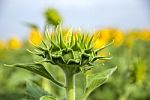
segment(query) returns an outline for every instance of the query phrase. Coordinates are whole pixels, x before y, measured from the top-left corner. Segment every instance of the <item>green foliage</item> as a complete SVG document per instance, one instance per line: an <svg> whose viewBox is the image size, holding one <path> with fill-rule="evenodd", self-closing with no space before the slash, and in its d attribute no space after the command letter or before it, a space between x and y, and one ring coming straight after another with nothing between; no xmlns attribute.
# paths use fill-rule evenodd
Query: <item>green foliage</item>
<svg viewBox="0 0 150 100"><path fill-rule="evenodd" d="M108 69L105 71L100 73L92 74L86 76L86 82L87 80L86 85L85 93L83 98L87 98L91 92L97 88L101 85L104 84L111 75L117 68L117 67L109 69Z"/></svg>
<svg viewBox="0 0 150 100"><path fill-rule="evenodd" d="M150 79L150 71L149 67L150 63L149 61L150 57L148 56L150 53L150 46L148 41L140 41L136 40L132 48L126 48L125 44L120 47L115 48L112 46L109 47L108 51L111 51L111 55L113 55L113 59L110 61L104 62L105 65L101 64L103 63L98 61L94 65L96 66L90 70L89 70L88 65L85 70L87 69L91 72L95 74L95 73L100 72L100 73L108 69L113 66L118 66L117 70L115 72L107 82L96 89L88 96L88 100L122 100L120 99L129 100L149 100L150 98L150 91L149 93L150 87L149 81ZM29 73L26 71L14 68L2 67L0 69L0 100L19 100L24 97L25 85L25 81L28 80L32 80L36 82L42 88L50 93L52 93L56 96L58 100L65 100L65 89L61 88L61 89L53 84L53 83L46 79L41 79L41 77L37 77L34 73ZM0 66L5 63L10 64L18 62L25 63L32 63L33 58L37 61L41 60L37 56L33 55L32 55L23 48L26 48L31 49L29 48L31 47L27 46L20 49L15 50L3 49L5 50L0 50ZM75 78L76 87L76 99L74 100L82 100L82 97L84 93L86 84L86 77L83 70L81 68L82 72L77 74ZM56 66L58 65L49 65L49 63L42 63L44 66L48 71L50 73L58 80L63 82L64 80L64 76L61 70ZM142 78L137 80L137 72L138 74ZM143 74L138 73L142 70ZM43 40L48 44L47 40ZM105 50L103 49L104 52L107 48ZM93 70L95 71L90 71Z"/></svg>
<svg viewBox="0 0 150 100"><path fill-rule="evenodd" d="M95 61L101 61L111 59L108 57L106 57L98 55L99 52L109 46L110 44L98 49L95 49L93 43L93 36L86 35L78 33L79 34L75 34L71 31L68 32L68 37L65 38L63 35L62 30L60 26L59 25L54 33L55 34L49 34L47 31L46 35L45 33L46 39L41 42L43 46L39 46L35 45L35 49L33 52L29 50L28 51L33 54L41 57L42 60L39 61L31 64L24 64L4 65L7 67L17 67L22 68L35 73L44 77L48 79L54 83L54 84L65 88L66 90L67 100L75 100L75 82L74 78L76 74L81 73L85 75L86 83L85 92L82 97L83 97L83 100L85 100L91 92L101 85L104 84L109 77L116 69L116 67L112 69L110 69L104 72L99 72L95 74L88 75L87 72L92 69L96 67L95 65ZM31 83L27 85L27 89L30 97L35 100L40 98L40 100L54 100L56 99L50 96L42 96L47 94L36 85ZM65 85L64 85L55 79L44 65L44 61L45 62L49 64L55 65L61 69L64 73L65 77Z"/></svg>
<svg viewBox="0 0 150 100"><path fill-rule="evenodd" d="M43 96L39 99L42 100L55 100L57 99L51 96Z"/></svg>
<svg viewBox="0 0 150 100"><path fill-rule="evenodd" d="M149 42L147 41L136 40L134 45L130 48L126 48L125 44L120 47L116 48L110 47L112 56L113 54L113 59L109 62L105 63L105 66L107 67L102 67L102 70L104 70L108 68L107 66L115 66L117 61L117 63L118 69L109 80L108 82L97 89L94 93L89 96L89 100L149 100L150 98L149 94L150 95L149 91L150 87L149 81L150 79L149 75L150 76L149 72L150 72L149 66L150 62L149 61L150 47Z"/></svg>
<svg viewBox="0 0 150 100"><path fill-rule="evenodd" d="M27 82L26 87L26 99L31 100L56 100L54 96L45 91L39 87L39 86L32 82Z"/></svg>
<svg viewBox="0 0 150 100"><path fill-rule="evenodd" d="M5 65L3 66L13 67L17 67L25 69L35 73L44 77L50 80L56 84L57 85L61 87L64 87L64 85L57 81L45 68L42 64L38 63L33 63L35 64L21 64L9 65Z"/></svg>

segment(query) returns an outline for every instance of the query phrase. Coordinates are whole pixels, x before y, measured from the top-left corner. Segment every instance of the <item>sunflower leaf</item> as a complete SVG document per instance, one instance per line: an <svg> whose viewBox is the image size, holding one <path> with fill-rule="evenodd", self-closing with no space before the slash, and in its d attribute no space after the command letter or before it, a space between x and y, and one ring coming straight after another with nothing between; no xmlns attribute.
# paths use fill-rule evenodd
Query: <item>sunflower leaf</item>
<svg viewBox="0 0 150 100"><path fill-rule="evenodd" d="M54 97L54 96L50 94L46 91L39 87L38 85L31 81L27 81L26 86L26 98L30 100L30 99L33 100L38 100L42 97L46 95L47 96L55 98ZM56 100L54 99L49 99L50 100ZM44 100L44 99L43 98L43 100ZM47 100L48 100L48 99L47 99Z"/></svg>
<svg viewBox="0 0 150 100"><path fill-rule="evenodd" d="M45 68L42 64L38 63L35 63L31 64L19 64L9 65L5 65L3 66L13 67L17 67L22 68L35 73L44 77L48 79L54 83L55 84L61 87L66 87L64 85L56 80Z"/></svg>
<svg viewBox="0 0 150 100"><path fill-rule="evenodd" d="M117 68L116 66L115 68L107 69L106 71L94 74L87 75L86 78L86 88L84 93L83 98L87 98L90 94L91 93L97 88L106 82L107 80Z"/></svg>

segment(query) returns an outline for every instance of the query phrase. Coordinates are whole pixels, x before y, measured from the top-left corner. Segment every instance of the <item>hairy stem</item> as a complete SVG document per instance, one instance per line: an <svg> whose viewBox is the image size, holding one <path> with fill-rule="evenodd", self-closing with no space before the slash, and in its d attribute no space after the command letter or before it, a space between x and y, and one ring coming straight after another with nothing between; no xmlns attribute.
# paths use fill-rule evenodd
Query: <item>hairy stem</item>
<svg viewBox="0 0 150 100"><path fill-rule="evenodd" d="M66 74L66 88L67 100L75 100L75 88L74 75L72 74Z"/></svg>

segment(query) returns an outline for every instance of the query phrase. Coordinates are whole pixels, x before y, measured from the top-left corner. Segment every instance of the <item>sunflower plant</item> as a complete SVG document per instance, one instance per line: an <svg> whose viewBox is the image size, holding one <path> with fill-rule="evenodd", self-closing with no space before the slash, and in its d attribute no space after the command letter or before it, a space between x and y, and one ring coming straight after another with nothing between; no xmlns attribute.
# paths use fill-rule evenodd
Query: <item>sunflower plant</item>
<svg viewBox="0 0 150 100"><path fill-rule="evenodd" d="M68 31L67 36L63 37L63 32L60 26L58 26L53 34L50 34L46 28L45 34L45 38L42 42L43 46L38 45L35 45L35 50L33 51L28 51L30 52L41 57L43 60L30 64L22 64L6 65L4 66L13 67L17 67L22 68L42 76L46 78L58 86L61 87L60 89L64 88L66 91L66 97L64 97L68 100L74 100L76 99L75 94L75 88L76 90L75 84L76 80L74 79L76 78L78 73L84 74L83 75L86 81L86 83L84 87L84 92L82 95L80 100L86 100L89 95L98 87L106 82L107 80L112 74L116 69L116 67L114 68L107 69L106 71L102 72L102 71L95 73L89 72L96 67L95 64L96 61L105 60L107 60L111 58L98 55L101 50L102 50L109 46L110 44L107 45L100 48L94 48L94 40L93 36L85 35L86 34L76 33L74 34L72 30ZM46 92L42 89L40 89L37 85L33 84L28 84L27 86L30 97L35 100L39 99L42 100L57 100L58 98ZM64 83L57 80L47 69L44 65L43 63L48 63L52 65L56 65L63 71L65 79Z"/></svg>

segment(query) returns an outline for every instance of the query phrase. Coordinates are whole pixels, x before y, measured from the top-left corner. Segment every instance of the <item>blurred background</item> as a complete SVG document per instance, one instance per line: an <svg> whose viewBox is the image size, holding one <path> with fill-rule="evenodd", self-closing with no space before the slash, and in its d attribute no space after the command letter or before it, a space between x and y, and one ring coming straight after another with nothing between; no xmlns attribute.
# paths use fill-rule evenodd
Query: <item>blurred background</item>
<svg viewBox="0 0 150 100"><path fill-rule="evenodd" d="M108 61L103 64L97 64L97 66L100 66L100 71L111 67L118 66L118 69L108 81L107 83L103 85L94 92L92 94L89 98L89 100L150 100L150 91L149 93L150 85L150 61L149 63L150 57L150 1L148 0L81 0L23 0L0 0L0 100L20 100L24 97L25 91L25 84L27 80L32 80L37 83L49 92L53 92L60 97L59 100L64 100L64 91L60 91L58 87L55 86L47 80L32 73L20 69L12 68L5 68L3 64L25 63L29 63L39 59L38 57L32 55L25 50L28 49L33 49L33 44L39 45L44 37L43 33L45 29L46 25L50 25L51 29L55 28L59 24L61 23L65 34L69 28L73 28L74 31L77 32L79 28L84 33L93 34L98 37L97 41L95 43L95 48L98 48L109 43L114 39L114 44L107 49L103 51L100 55L108 56L110 53L113 58L112 60ZM77 84L78 90L76 94L78 98L76 100L80 100L80 94L82 94L81 88ZM59 75L54 76L61 81L62 77L61 70ZM54 73L57 71L59 73L58 69L50 68L51 72ZM78 83L83 79L77 79Z"/></svg>
<svg viewBox="0 0 150 100"><path fill-rule="evenodd" d="M44 27L42 27L44 23L43 12L46 8L51 7L56 8L61 14L63 18L64 22L64 26L66 26L78 28L82 28L86 30L93 30L98 28L111 27L119 28L124 29L148 28L150 25L150 18L149 20L150 14L149 10L150 8L150 1L148 0L114 0L107 0L103 1L99 0L68 0L28 0L24 1L12 0L1 0L0 3L0 33L2 38L7 39L10 37L15 35L15 36L23 38L23 37L27 36L27 27L24 27L24 23L29 22L31 22L37 24L42 28Z"/></svg>

